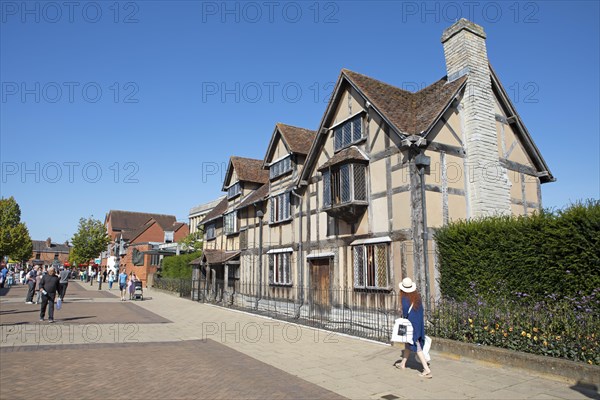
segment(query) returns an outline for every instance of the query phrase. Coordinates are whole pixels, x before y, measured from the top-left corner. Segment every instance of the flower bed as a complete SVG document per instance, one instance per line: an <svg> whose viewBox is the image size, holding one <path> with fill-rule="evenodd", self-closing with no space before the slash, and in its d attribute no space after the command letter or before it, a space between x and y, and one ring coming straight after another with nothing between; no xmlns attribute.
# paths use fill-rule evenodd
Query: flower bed
<svg viewBox="0 0 600 400"><path fill-rule="evenodd" d="M542 299L533 299L524 293L516 293L510 299L494 300L485 300L476 291L470 301L460 302L449 299L443 299L437 303L430 319L429 333L434 336L471 343L493 346L547 356L563 358L600 366L600 289L595 289L590 295L577 298L558 298L554 295L549 295Z"/></svg>

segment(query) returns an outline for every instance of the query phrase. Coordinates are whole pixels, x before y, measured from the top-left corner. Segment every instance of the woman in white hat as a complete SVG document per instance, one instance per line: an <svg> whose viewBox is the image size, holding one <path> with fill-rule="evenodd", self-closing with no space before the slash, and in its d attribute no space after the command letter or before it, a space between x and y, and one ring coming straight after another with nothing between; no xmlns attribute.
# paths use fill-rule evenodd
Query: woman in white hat
<svg viewBox="0 0 600 400"><path fill-rule="evenodd" d="M400 369L406 369L406 363L411 351L416 352L417 357L423 366L423 371L418 375L424 378L432 378L432 374L423 353L423 349L425 337L424 320L424 315L421 297L419 293L416 289L416 284L408 277L402 280L399 284L402 312L403 316L409 320L413 327L413 344L406 344L402 360L394 365Z"/></svg>

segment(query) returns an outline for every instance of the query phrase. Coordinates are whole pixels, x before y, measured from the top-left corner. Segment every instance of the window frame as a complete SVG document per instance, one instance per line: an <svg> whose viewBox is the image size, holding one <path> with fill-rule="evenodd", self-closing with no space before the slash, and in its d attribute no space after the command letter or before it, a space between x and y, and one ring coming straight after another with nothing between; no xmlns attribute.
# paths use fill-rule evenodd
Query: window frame
<svg viewBox="0 0 600 400"><path fill-rule="evenodd" d="M276 195L272 196L269 200L269 224L275 224L292 220L291 209L291 200L290 191ZM285 198L287 200L281 200Z"/></svg>
<svg viewBox="0 0 600 400"><path fill-rule="evenodd" d="M239 229L237 221L237 210L234 210L234 211L227 213L223 215L223 222L224 234L227 235L231 235L239 233ZM232 226L230 232L228 225L228 219L232 219L233 228Z"/></svg>
<svg viewBox="0 0 600 400"><path fill-rule="evenodd" d="M271 181L278 178L281 176L293 171L293 167L294 167L292 158L292 154L288 154L288 155L270 164L269 169L269 177ZM277 168L281 168L278 172ZM282 165L284 167L278 167Z"/></svg>
<svg viewBox="0 0 600 400"><path fill-rule="evenodd" d="M241 182L239 180L227 187L227 200L232 199L240 195L241 195L242 190L241 186ZM238 188L232 192L230 191L234 188Z"/></svg>
<svg viewBox="0 0 600 400"><path fill-rule="evenodd" d="M293 284L292 276L291 259L292 252L275 252L277 253L268 254L269 258L268 262L269 280L269 285L276 286L292 286ZM282 268L279 268L280 264Z"/></svg>
<svg viewBox="0 0 600 400"><path fill-rule="evenodd" d="M211 240L216 238L216 223L211 223L206 225L205 230L206 240ZM212 232L212 236L211 234Z"/></svg>
<svg viewBox="0 0 600 400"><path fill-rule="evenodd" d="M352 246L353 284L354 289L363 290L391 290L390 281L391 283L390 248L390 242L377 242L375 243L365 243ZM380 279L377 253L377 247L384 246L385 256L385 283L382 285L379 284ZM359 270L357 266L356 256L360 254L362 265ZM373 263L371 267L369 264L369 250L373 251ZM362 273L362 286L360 283L360 277L356 275L358 271Z"/></svg>
<svg viewBox="0 0 600 400"><path fill-rule="evenodd" d="M359 142L366 138L364 132L365 130L363 112L361 112L356 115L352 116L333 127L334 152L338 152ZM348 137L349 139L347 142L344 138L346 137L345 132L347 126L349 131ZM358 126L358 135L356 135L357 131L356 130ZM358 120L359 124L356 124Z"/></svg>
<svg viewBox="0 0 600 400"><path fill-rule="evenodd" d="M323 184L323 209L330 209L339 206L355 203L367 204L367 166L361 163L350 162L342 164L339 164L328 168L322 172ZM357 169L360 169L364 175L364 190L362 199L357 199L356 174ZM347 200L342 199L342 180L348 180L348 188L347 192L349 197ZM345 177L342 171L347 166L348 171ZM334 202L335 197L340 199Z"/></svg>

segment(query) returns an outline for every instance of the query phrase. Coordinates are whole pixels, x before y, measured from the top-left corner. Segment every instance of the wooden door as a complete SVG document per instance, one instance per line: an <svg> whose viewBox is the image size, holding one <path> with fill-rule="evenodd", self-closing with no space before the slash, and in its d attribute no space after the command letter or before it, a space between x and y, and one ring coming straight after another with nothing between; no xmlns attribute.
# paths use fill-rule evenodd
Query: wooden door
<svg viewBox="0 0 600 400"><path fill-rule="evenodd" d="M331 307L331 303L330 299L331 295L330 278L330 258L320 258L310 260L310 297L311 305L315 311L321 314L328 314Z"/></svg>

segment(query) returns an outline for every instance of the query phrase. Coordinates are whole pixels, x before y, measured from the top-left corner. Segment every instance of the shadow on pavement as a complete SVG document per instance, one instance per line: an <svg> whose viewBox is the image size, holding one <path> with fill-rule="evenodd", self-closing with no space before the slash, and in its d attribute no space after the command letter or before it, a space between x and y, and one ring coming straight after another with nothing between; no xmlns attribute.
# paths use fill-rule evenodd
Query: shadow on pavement
<svg viewBox="0 0 600 400"><path fill-rule="evenodd" d="M587 383L580 382L577 383L577 384L570 387L573 390L589 398L597 400L600 400L600 395L598 392L598 387L595 385Z"/></svg>

